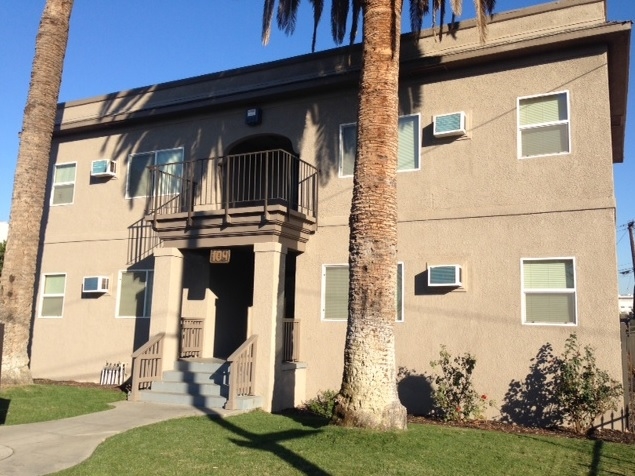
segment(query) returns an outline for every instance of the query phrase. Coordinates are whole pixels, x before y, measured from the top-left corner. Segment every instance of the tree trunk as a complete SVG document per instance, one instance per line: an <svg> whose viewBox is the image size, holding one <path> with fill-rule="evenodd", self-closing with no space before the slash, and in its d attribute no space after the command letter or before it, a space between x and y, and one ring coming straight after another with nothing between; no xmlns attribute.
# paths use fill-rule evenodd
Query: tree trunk
<svg viewBox="0 0 635 476"><path fill-rule="evenodd" d="M398 132L398 85L401 7L401 0L368 0L363 3L364 36L362 69L359 93L358 134L350 224L349 263L350 268L349 311L342 384L333 420L340 425L382 429L406 429L406 411L400 402L397 393L393 326L396 318L397 252L397 207L396 184Z"/></svg>
<svg viewBox="0 0 635 476"><path fill-rule="evenodd" d="M73 0L47 0L38 31L29 92L24 114L19 151L14 181L9 230L2 275L0 279L0 319L5 325L5 339L3 349L1 377L3 384L22 384L32 382L29 366L29 348L36 290L36 278L42 221L49 171L51 140L54 126Z"/></svg>

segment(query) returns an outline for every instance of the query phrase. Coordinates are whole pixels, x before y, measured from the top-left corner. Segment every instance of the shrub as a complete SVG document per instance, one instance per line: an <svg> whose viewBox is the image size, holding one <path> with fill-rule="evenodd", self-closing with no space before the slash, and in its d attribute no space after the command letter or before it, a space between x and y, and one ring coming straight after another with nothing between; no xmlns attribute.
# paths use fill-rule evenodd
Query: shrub
<svg viewBox="0 0 635 476"><path fill-rule="evenodd" d="M331 390L325 390L318 393L316 397L305 402L304 408L318 416L330 419L333 415L336 399L338 392Z"/></svg>
<svg viewBox="0 0 635 476"><path fill-rule="evenodd" d="M582 433L591 429L595 419L608 411L617 409L617 399L622 395L623 391L621 384L609 376L607 372L597 367L594 350L588 345L581 349L575 333L566 340L564 353L558 361L558 368L554 379L555 395L557 403L565 418L573 427L576 432Z"/></svg>
<svg viewBox="0 0 635 476"><path fill-rule="evenodd" d="M441 373L432 377L436 387L433 391L433 399L437 408L445 420L457 420L481 418L486 405L487 396L479 394L473 387L472 376L476 363L476 359L468 353L452 358L445 346L441 346L440 359L429 363L434 368L439 367ZM490 401L488 405L494 405Z"/></svg>

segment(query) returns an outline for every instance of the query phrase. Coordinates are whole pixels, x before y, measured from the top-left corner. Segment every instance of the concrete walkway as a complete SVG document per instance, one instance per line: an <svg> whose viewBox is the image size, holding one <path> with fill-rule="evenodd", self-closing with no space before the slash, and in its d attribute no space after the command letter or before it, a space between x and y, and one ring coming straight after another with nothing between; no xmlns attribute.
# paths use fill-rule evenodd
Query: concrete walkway
<svg viewBox="0 0 635 476"><path fill-rule="evenodd" d="M49 474L78 464L88 458L99 444L109 437L134 428L170 419L198 415L213 415L226 416L239 413L239 411L207 411L190 407L139 402L122 401L114 404L115 408L100 412L59 420L29 424L0 427L0 475L7 476L11 475L30 476Z"/></svg>

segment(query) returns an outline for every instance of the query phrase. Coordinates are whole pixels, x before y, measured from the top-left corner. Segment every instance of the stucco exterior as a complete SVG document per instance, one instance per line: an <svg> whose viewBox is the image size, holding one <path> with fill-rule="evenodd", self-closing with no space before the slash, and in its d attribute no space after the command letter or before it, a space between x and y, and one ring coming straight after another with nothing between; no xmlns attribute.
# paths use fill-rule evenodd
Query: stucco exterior
<svg viewBox="0 0 635 476"><path fill-rule="evenodd" d="M69 204L50 206L46 211L46 230L41 265L42 274L66 273L63 317L41 318L42 284L36 308L31 367L34 377L96 381L105 362L130 362L130 354L154 334L165 331L174 361L178 350L178 319L192 313L212 321L220 301L231 297L242 323L207 329L209 357L220 352L223 331L260 336L257 390L270 410L298 403L324 389L337 389L341 380L346 322L323 320L324 265L346 264L352 178L340 176L340 125L356 122L356 83L359 72L359 47L349 47L60 105L51 164L76 163L73 201ZM429 386L424 378L443 343L453 355L469 351L477 357L476 388L502 403L512 381L523 381L538 350L548 343L559 353L570 332L597 349L598 364L621 379L620 330L616 310L617 293L613 164L623 160L630 23L606 23L605 2L600 0L569 0L494 16L486 45L479 44L474 22L465 22L450 35L425 31L417 42L408 36L403 39L399 114L416 116L418 165L398 174L399 261L403 267L403 321L395 323L397 365L414 375L400 384L400 396L411 412L429 412ZM246 139L253 141L284 137L295 155L318 170L318 212L294 241L292 232L258 233L234 221L216 230L201 211L191 226L175 227L165 216L152 232L147 198L128 198L128 171L132 154L183 147L184 161L227 155ZM575 268L575 324L544 325L523 323L522 259L566 258ZM557 93L568 99L569 151L524 159L519 156L519 99ZM154 270L151 317L117 318L120 270ZM300 320L300 364L281 366L281 325L285 316ZM464 111L468 127L465 136L440 140L432 134L433 115ZM463 274L463 287L433 289L425 283L430 265L460 264ZM250 254L249 266L223 267L206 262L209 250L219 246ZM108 293L88 296L81 291L83 276L110 276ZM90 178L91 161L105 158L117 163L117 177L102 179ZM253 127L244 123L247 108L260 108L263 122ZM234 283L231 293L222 281Z"/></svg>

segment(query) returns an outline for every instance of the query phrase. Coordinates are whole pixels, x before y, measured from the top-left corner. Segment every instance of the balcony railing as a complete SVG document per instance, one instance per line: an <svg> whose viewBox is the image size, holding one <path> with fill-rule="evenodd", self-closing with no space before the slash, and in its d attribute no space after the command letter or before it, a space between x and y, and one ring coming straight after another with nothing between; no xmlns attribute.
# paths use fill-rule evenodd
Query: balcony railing
<svg viewBox="0 0 635 476"><path fill-rule="evenodd" d="M189 225L195 211L221 211L229 218L231 209L250 207L263 207L265 214L271 205L282 205L288 211L292 210L313 218L317 218L317 196L318 180L316 168L284 150L270 150L266 151L150 166L149 195L149 212L156 220L157 216L179 213L187 213Z"/></svg>

